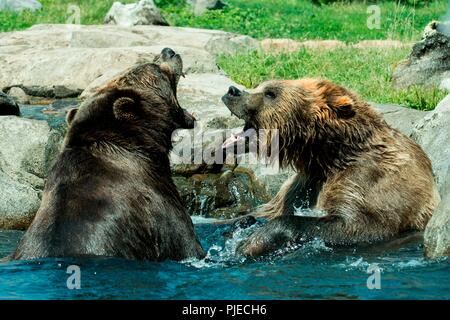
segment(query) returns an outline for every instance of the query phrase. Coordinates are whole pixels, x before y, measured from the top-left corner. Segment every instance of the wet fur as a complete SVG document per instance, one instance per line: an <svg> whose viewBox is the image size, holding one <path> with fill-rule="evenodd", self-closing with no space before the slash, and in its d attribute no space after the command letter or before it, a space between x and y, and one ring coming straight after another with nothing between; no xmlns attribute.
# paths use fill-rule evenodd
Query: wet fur
<svg viewBox="0 0 450 320"><path fill-rule="evenodd" d="M173 77L155 64L146 64L144 68L150 78L146 80L146 86L125 87L129 82L122 85L110 84L88 100L77 110L71 110L67 117L69 127L63 150L56 162L46 182L41 206L34 220L10 258L24 260L48 257L108 256L129 259L160 261L167 259L180 260L191 257L202 258L204 253L195 235L192 222L185 209L171 176L169 153L172 147L171 135L175 129L188 126L184 111L178 104Z"/></svg>
<svg viewBox="0 0 450 320"><path fill-rule="evenodd" d="M424 229L440 199L433 178L430 160L416 143L388 125L372 107L344 88L325 80L304 79L293 81L275 81L266 83L238 99L224 99L231 111L243 118L254 128L279 129L280 137L280 159L282 166L294 168L298 173L286 181L275 198L262 208L260 213L269 216L271 220L266 226L256 231L239 249L246 255L256 256L269 252L289 242L299 242L318 237L331 245L350 245L375 243L391 239L402 233ZM308 208L327 213L325 217L308 217L294 216L295 208ZM277 98L270 102L263 95L268 88L279 93Z"/></svg>

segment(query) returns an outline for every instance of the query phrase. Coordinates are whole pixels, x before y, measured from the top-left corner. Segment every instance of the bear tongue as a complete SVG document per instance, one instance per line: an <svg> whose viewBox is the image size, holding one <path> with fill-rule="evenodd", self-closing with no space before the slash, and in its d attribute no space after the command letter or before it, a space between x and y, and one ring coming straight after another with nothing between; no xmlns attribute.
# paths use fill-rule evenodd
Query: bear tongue
<svg viewBox="0 0 450 320"><path fill-rule="evenodd" d="M222 149L225 149L232 145L233 145L239 141L244 140L245 140L245 137L249 135L249 131L251 130L246 130L236 134L231 134L231 136L222 143Z"/></svg>

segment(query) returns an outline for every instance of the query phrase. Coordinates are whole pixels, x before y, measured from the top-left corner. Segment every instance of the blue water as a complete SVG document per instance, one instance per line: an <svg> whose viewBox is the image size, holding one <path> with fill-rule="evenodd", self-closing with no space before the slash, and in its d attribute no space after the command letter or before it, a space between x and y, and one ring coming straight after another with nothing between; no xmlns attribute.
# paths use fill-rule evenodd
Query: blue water
<svg viewBox="0 0 450 320"><path fill-rule="evenodd" d="M54 129L59 128L65 125L65 116L68 110L76 107L79 105L80 101L76 99L62 99L60 100L56 100L50 104L46 105L20 105L21 116L25 118L33 119L38 120L43 120L47 121L50 127Z"/></svg>
<svg viewBox="0 0 450 320"><path fill-rule="evenodd" d="M237 243L252 232L252 228L238 232L230 239L223 235L230 226L211 224L195 217L197 235L208 252L206 259L192 261L155 263L130 261L108 258L86 259L52 259L0 263L0 299L450 299L450 260L446 258L435 261L424 260L421 241L415 241L402 245L385 245L362 249L330 249L318 240L299 248L291 248L275 256L257 261L245 259L235 253ZM59 100L47 106L21 106L22 117L47 121L52 128L62 128L66 111L79 103L76 99ZM0 231L0 258L12 252L23 233L18 231ZM68 290L66 282L69 276L66 272L69 265L79 265L81 270L81 290ZM381 289L367 289L368 267L377 263L381 270L380 281Z"/></svg>
<svg viewBox="0 0 450 320"><path fill-rule="evenodd" d="M223 236L229 227L225 225L203 224L198 223L195 230L208 254L205 259L188 261L155 263L127 261L109 258L85 259L47 259L43 260L0 263L0 299L450 299L450 261L446 258L435 261L423 259L423 249L419 240L400 246L381 246L363 249L330 249L318 240L313 241L300 248L292 248L283 254L257 261L246 259L235 254L236 243L252 230L239 231L231 239ZM5 256L13 251L22 234L18 231L0 231L0 256ZM81 267L81 290L71 290L67 288L67 267L74 264ZM376 262L381 269L380 280L381 289L368 290L367 286L368 266Z"/></svg>

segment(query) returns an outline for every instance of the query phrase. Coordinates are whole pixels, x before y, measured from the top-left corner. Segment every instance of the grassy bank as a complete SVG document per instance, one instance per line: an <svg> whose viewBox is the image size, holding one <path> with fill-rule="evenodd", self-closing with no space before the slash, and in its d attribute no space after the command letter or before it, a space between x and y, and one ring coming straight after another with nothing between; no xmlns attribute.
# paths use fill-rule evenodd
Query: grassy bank
<svg viewBox="0 0 450 320"><path fill-rule="evenodd" d="M229 4L225 9L210 11L199 17L194 16L184 0L154 0L172 25L219 29L248 35L258 38L335 39L351 42L369 39L396 39L407 41L418 39L424 27L429 21L440 18L446 11L448 0L431 0L428 5L417 6L400 4L395 1L382 1L378 3L381 10L381 29L371 29L367 28L367 2L339 2L321 6L313 5L310 0L225 0ZM276 55L257 53L234 56L223 56L219 58L219 65L236 81L250 87L266 79L279 78L288 79L312 76L328 78L357 92L366 99L377 102L402 104L422 110L434 108L438 101L444 97L446 93L434 89L414 88L406 90L394 90L391 85L392 70L397 62L405 58L409 54L409 49L357 49L349 47L330 51L320 51L304 50L294 53ZM40 0L43 5L43 9L33 13L27 11L20 13L0 12L0 31L7 31L24 29L38 23L67 23L74 12L70 10L70 5L78 5L82 24L102 24L104 16L115 0ZM124 3L130 3L138 0L120 0Z"/></svg>
<svg viewBox="0 0 450 320"><path fill-rule="evenodd" d="M57 23L55 24L67 23L69 19L73 16L73 11L70 10L70 5L77 5L80 9L81 24L103 24L103 20L106 14L111 7L115 0L39 0L43 7L42 9L34 12L24 11L20 13L6 12L0 12L0 31L8 31L25 29L35 24ZM119 0L123 3L131 3L137 1L131 0Z"/></svg>
<svg viewBox="0 0 450 320"><path fill-rule="evenodd" d="M258 38L329 39L335 39L351 42L368 39L398 39L407 41L418 38L424 27L429 21L440 18L445 12L448 4L448 0L431 0L429 4L419 6L400 4L394 0L378 2L381 12L380 28L371 30L367 26L367 9L369 4L362 1L350 2L339 2L320 6L312 4L310 0L225 0L229 5L223 10L209 11L199 17L194 16L188 6L184 5L184 0L155 0L162 10L164 15L172 25L225 30L248 35ZM13 13L0 12L0 31L6 31L23 29L38 23L66 23L71 14L68 10L69 5L75 4L81 9L81 24L101 24L106 13L115 0L41 0L44 9L33 13L29 12ZM134 2L137 0L120 0L124 3Z"/></svg>
<svg viewBox="0 0 450 320"><path fill-rule="evenodd" d="M336 39L349 42L372 39L391 39L409 41L419 38L422 31L426 24L433 20L437 20L445 13L448 4L448 0L433 0L427 5L418 6L401 4L396 1L370 1L338 2L320 6L312 4L311 0L229 0L230 6L222 11L210 11L199 17L195 17L187 11L177 6L166 6L164 10L172 24L182 26L187 25L196 27L225 30L248 35L258 38L266 38L319 39ZM368 6L376 2L380 8L380 28L371 30L367 26L367 20L369 16L367 12Z"/></svg>
<svg viewBox="0 0 450 320"><path fill-rule="evenodd" d="M293 79L305 77L316 77L327 78L352 90L367 100L382 103L400 104L421 110L429 110L434 108L440 100L446 96L446 92L435 89L427 89L420 87L415 87L403 90L397 90L392 87L391 76L396 63L408 55L410 49L367 49L341 48L329 51L303 50L297 52L277 55L273 54L255 53L232 56L221 56L218 61L222 69L230 75L233 80L247 87L252 87L267 79Z"/></svg>

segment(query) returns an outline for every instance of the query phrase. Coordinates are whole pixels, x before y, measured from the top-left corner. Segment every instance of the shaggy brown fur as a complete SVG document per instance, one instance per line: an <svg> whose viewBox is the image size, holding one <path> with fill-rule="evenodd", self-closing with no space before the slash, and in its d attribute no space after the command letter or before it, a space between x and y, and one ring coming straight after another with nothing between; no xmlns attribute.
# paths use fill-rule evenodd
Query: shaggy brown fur
<svg viewBox="0 0 450 320"><path fill-rule="evenodd" d="M347 90L328 81L315 79L304 79L289 81L268 81L249 92L242 92L233 87L222 99L233 113L246 121L246 129L279 129L280 160L283 167L292 166L298 173L284 184L275 198L264 207L264 213L270 216L271 221L242 244L241 251L248 255L258 255L266 253L288 242L304 241L318 236L330 245L351 245L384 241L405 232L424 229L439 200L430 161L420 147L410 139L389 126L372 107ZM326 214L322 217L303 217L294 215L295 211L309 208Z"/></svg>
<svg viewBox="0 0 450 320"><path fill-rule="evenodd" d="M71 110L66 117L69 127L63 150L47 180L41 206L34 220L11 259L32 259L46 257L85 256L111 256L129 259L143 259L157 261L167 259L180 260L190 257L202 257L204 253L195 235L192 222L186 211L171 177L169 154L172 147L171 135L176 128L191 128L191 119L186 119L186 112L179 106L176 96L177 69L175 61L174 68L161 67L157 64L146 64L146 80L135 78L142 83L148 79L147 85L143 87L137 85L132 88L121 88L110 86L83 103L79 110ZM171 55L164 59L169 65L175 55Z"/></svg>

